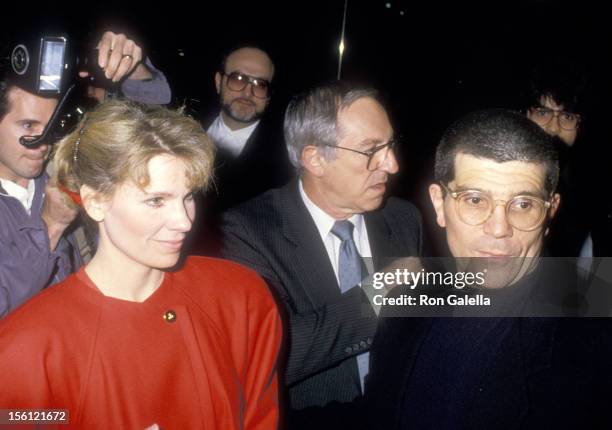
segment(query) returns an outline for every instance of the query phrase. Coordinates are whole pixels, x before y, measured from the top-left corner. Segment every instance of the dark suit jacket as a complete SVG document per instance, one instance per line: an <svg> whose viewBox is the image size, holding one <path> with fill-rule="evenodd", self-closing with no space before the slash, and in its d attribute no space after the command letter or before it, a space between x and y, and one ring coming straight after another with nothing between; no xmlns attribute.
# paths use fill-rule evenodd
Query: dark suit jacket
<svg viewBox="0 0 612 430"><path fill-rule="evenodd" d="M334 272L316 226L299 194L298 183L296 179L284 187L270 191L226 213L223 222L223 256L251 267L267 280L285 314L285 330L288 355L284 370L284 382L289 388L289 399L292 408L301 409L310 406L321 406L333 401L348 402L361 395L361 390L356 363L353 357L369 349L378 322L371 310L363 314L361 306L366 299L360 288L353 288L344 294L340 292ZM411 203L391 198L382 209L364 215L375 268L380 269L382 257L419 255L422 244L421 219L418 211Z"/></svg>
<svg viewBox="0 0 612 430"><path fill-rule="evenodd" d="M288 182L293 174L293 169L290 164L283 136L282 120L272 113L268 113L264 116L247 141L239 156L235 157L224 150L218 149L215 162L214 185L211 189L211 194L216 198L219 209L224 210L248 200L270 189L281 186Z"/></svg>
<svg viewBox="0 0 612 430"><path fill-rule="evenodd" d="M278 187L288 182L294 173L290 164L283 137L282 118L269 111L261 120L247 141L241 153L236 157L223 149L217 148L213 172L213 182L206 194L198 197L196 221L191 234L190 253L203 254L217 254L219 246L219 226L221 214L227 209L250 199L270 189ZM203 124L206 130L216 116Z"/></svg>
<svg viewBox="0 0 612 430"><path fill-rule="evenodd" d="M508 328L495 346L483 352L490 355L490 359L467 364L462 370L462 375L470 374L475 376L453 401L453 405L462 405L462 422L453 422L452 429L531 429L610 428L612 415L607 404L612 392L612 380L609 369L612 358L612 321L608 318L499 318ZM361 417L369 429L449 429L449 424L443 424L448 405L442 400L434 405L431 401L419 402L420 395L408 397L408 387L415 378L423 378L416 367L420 356L431 344L442 340L428 335L434 324L440 321L432 318L381 318L371 354L370 369L365 396L361 409L365 415ZM447 360L441 359L431 365L436 370L425 377L432 387L444 387L447 382L445 378ZM461 322L454 320L448 324L458 323L464 328L483 320L474 318L464 318ZM476 343L480 339L477 334L472 341ZM479 357L480 345L474 357ZM419 413L427 408L429 413Z"/></svg>

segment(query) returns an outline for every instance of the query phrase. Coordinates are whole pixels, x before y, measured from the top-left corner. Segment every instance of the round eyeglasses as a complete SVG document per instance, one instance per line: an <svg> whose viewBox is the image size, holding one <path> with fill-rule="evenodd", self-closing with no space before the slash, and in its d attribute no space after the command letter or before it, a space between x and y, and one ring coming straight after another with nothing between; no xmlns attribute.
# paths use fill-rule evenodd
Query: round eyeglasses
<svg viewBox="0 0 612 430"><path fill-rule="evenodd" d="M560 110L551 109L546 107L538 106L529 109L531 119L539 125L544 126L548 125L555 117L558 118L559 125L562 129L570 131L577 129L581 119L581 115Z"/></svg>
<svg viewBox="0 0 612 430"><path fill-rule="evenodd" d="M251 94L255 97L264 99L267 98L270 90L270 82L261 78L257 78L238 72L232 72L228 74L223 71L219 72L226 77L226 86L233 91L243 91L249 83L251 87Z"/></svg>
<svg viewBox="0 0 612 430"><path fill-rule="evenodd" d="M544 220L549 208L551 207L551 202L533 196L523 195L516 196L507 201L501 200L495 200L487 193L475 190L454 191L445 185L441 184L450 196L455 200L458 214L461 221L468 225L477 226L485 223L491 216L496 206L500 204L505 206L506 219L511 226L522 231L530 231L534 230L540 226Z"/></svg>

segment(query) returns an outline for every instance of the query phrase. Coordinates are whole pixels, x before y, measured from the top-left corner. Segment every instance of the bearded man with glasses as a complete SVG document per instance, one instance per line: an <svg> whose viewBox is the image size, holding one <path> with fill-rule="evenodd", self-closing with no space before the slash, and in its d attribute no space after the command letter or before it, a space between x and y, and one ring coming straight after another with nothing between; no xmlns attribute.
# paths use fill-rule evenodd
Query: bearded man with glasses
<svg viewBox="0 0 612 430"><path fill-rule="evenodd" d="M235 50L225 57L219 69L215 74L215 87L220 99L221 111L218 119L231 130L239 130L256 125L266 109L270 100L271 83L274 75L274 66L269 56L262 50L252 47L244 47ZM210 129L209 134L216 135L217 119ZM237 155L242 148L231 148Z"/></svg>
<svg viewBox="0 0 612 430"><path fill-rule="evenodd" d="M268 190L285 184L293 173L283 141L281 115L268 109L272 98L272 82L275 75L275 67L269 55L259 47L250 44L233 47L223 58L214 75L214 82L220 110L215 110L214 117L202 122L217 149L215 160L215 176L212 187L207 196L198 202L199 215L194 225L192 236L191 253L202 254L215 254L218 250L218 222L221 213L227 209L252 198Z"/></svg>
<svg viewBox="0 0 612 430"><path fill-rule="evenodd" d="M270 57L264 50L252 45L242 45L231 50L223 59L214 77L215 88L219 98L220 112L206 130L218 148L216 177L215 181L220 209L225 209L255 196L271 188L282 185L289 179L291 172L287 155L282 138L282 122L271 112L266 113L272 97L272 83L275 73L275 67Z"/></svg>

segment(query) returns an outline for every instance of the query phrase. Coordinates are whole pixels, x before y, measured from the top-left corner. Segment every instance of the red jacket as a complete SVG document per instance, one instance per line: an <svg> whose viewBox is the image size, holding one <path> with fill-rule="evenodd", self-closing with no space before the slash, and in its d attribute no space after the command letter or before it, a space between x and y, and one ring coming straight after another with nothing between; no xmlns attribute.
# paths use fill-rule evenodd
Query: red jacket
<svg viewBox="0 0 612 430"><path fill-rule="evenodd" d="M43 292L0 322L0 409L47 408L69 409L71 427L92 429L99 428L143 429L156 423L163 429L272 429L277 426L278 416L276 361L281 339L281 325L274 302L264 283L254 272L227 261L192 257L178 272L166 273L162 284L145 302L137 303L104 296L94 285L83 270Z"/></svg>

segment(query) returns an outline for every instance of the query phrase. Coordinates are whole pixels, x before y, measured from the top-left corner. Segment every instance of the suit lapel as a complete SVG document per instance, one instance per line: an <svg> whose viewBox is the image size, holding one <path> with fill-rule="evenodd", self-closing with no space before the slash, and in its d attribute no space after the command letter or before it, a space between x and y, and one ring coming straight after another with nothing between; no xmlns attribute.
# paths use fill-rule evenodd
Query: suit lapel
<svg viewBox="0 0 612 430"><path fill-rule="evenodd" d="M251 134L247 140L243 149L239 155L236 159L236 162L243 164L248 164L255 160L257 156L261 154L261 151L265 153L264 148L261 147L262 143L258 138L261 131L260 130L262 125L260 121ZM260 148L257 147L256 142L260 143Z"/></svg>
<svg viewBox="0 0 612 430"><path fill-rule="evenodd" d="M292 270L300 285L317 286L304 292L314 304L328 303L339 298L341 294L332 266L318 230L299 193L298 179L294 178L290 183L283 187L278 195L277 207L282 208L279 212L283 213L282 230L284 237L295 246L292 257L296 263ZM382 270L386 264L385 258L400 256L404 253L402 244L398 243L391 229L384 216L383 209L364 214L364 218L371 250L374 270Z"/></svg>
<svg viewBox="0 0 612 430"><path fill-rule="evenodd" d="M294 179L289 184L282 188L279 194L279 207L284 208L282 230L285 238L294 245L293 255L288 257L296 263L292 268L293 274L297 279L296 285L309 285L308 289L303 291L315 306L337 300L341 294L334 271L316 225L301 198L298 187L298 180Z"/></svg>

